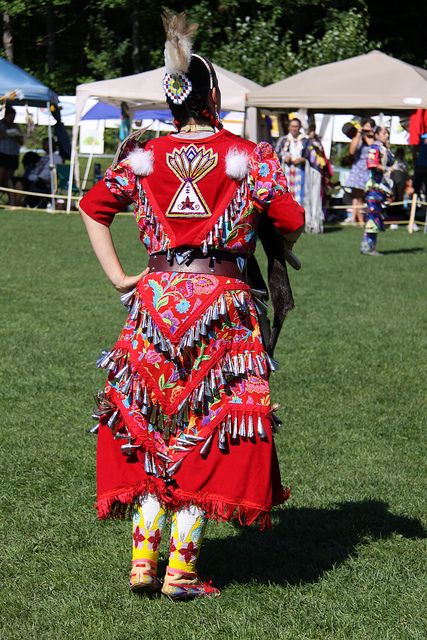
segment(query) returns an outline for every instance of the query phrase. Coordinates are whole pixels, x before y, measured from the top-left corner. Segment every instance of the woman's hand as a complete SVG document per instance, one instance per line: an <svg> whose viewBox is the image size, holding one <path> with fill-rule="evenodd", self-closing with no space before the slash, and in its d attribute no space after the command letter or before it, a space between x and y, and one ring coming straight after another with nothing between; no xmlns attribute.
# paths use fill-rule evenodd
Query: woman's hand
<svg viewBox="0 0 427 640"><path fill-rule="evenodd" d="M84 222L94 251L105 273L115 289L121 293L126 293L135 287L140 278L149 273L149 268L136 275L132 276L126 275L118 258L112 239L109 227L103 225L90 217L82 210L80 210L82 218Z"/></svg>
<svg viewBox="0 0 427 640"><path fill-rule="evenodd" d="M131 276L124 275L116 281L113 281L112 283L116 290L121 293L126 293L131 290L136 286L138 282L141 278L149 273L149 268L146 268L144 271L137 275Z"/></svg>

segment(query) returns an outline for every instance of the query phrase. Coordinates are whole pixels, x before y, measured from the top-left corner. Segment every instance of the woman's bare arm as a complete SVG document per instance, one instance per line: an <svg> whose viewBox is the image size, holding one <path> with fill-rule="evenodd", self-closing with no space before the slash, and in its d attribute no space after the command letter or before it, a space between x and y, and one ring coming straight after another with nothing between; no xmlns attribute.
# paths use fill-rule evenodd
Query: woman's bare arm
<svg viewBox="0 0 427 640"><path fill-rule="evenodd" d="M360 131L358 131L355 136L351 139L349 146L349 154L354 156L356 152L359 147L360 144L362 139Z"/></svg>
<svg viewBox="0 0 427 640"><path fill-rule="evenodd" d="M141 277L150 271L147 269L136 276L127 276L124 271L116 252L109 227L97 222L80 209L80 213L87 230L92 247L105 273L112 284L119 292L124 293L134 288Z"/></svg>

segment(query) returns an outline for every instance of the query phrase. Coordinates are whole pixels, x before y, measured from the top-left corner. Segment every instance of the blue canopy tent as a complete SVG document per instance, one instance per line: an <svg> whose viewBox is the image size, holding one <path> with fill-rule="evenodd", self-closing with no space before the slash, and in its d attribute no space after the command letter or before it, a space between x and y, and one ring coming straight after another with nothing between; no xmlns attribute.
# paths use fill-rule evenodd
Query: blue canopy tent
<svg viewBox="0 0 427 640"><path fill-rule="evenodd" d="M17 89L23 97L12 101L16 104L20 104L32 106L44 106L47 104L57 104L58 100L57 95L49 88L40 82L35 78L17 66L0 57L0 97L4 96Z"/></svg>
<svg viewBox="0 0 427 640"><path fill-rule="evenodd" d="M121 109L117 106L99 101L82 116L81 120L97 120L120 119L121 115ZM157 120L161 122L172 123L173 118L169 110L162 109L164 110L135 110L132 115L133 120L141 120L148 119ZM225 116L226 112L222 111L221 113L221 117Z"/></svg>
<svg viewBox="0 0 427 640"><path fill-rule="evenodd" d="M82 116L81 120L97 120L120 119L121 115L121 111L119 107L109 104L100 101L91 108ZM133 113L132 118L135 120L149 119L158 120L164 122L172 122L172 117L169 111L165 110L138 110Z"/></svg>
<svg viewBox="0 0 427 640"><path fill-rule="evenodd" d="M22 69L1 57L0 58L0 102L6 102L20 105L37 106L35 107L46 106L50 112L51 105L58 106L58 97L52 90ZM49 149L49 153L51 169L51 191L53 194L54 189L53 158L52 132L50 123L48 127ZM58 114L58 125L62 125ZM54 198L52 198L52 208L54 208ZM12 98L13 92L16 92L16 96Z"/></svg>

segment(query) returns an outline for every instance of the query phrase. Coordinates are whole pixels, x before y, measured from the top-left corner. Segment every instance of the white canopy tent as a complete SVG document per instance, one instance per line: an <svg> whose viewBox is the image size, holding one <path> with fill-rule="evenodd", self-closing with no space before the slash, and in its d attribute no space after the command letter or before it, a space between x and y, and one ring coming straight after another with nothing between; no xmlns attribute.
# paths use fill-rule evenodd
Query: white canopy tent
<svg viewBox="0 0 427 640"><path fill-rule="evenodd" d="M168 109L163 90L162 81L165 74L165 66L149 71L124 77L79 85L76 90L76 118L73 128L72 147L67 204L67 211L70 211L73 176L77 155L77 145L79 124L81 119L86 101L90 98L96 98L108 104L120 105L123 100L127 103L131 111L138 109ZM248 93L259 89L260 85L235 73L214 65L222 95L222 109L228 111L245 111Z"/></svg>
<svg viewBox="0 0 427 640"><path fill-rule="evenodd" d="M427 71L394 58L375 50L367 54L332 63L314 67L256 91L252 91L248 97L248 106L269 109L292 109L296 108L313 109L319 112L328 113L382 112L389 113L422 108L427 108Z"/></svg>

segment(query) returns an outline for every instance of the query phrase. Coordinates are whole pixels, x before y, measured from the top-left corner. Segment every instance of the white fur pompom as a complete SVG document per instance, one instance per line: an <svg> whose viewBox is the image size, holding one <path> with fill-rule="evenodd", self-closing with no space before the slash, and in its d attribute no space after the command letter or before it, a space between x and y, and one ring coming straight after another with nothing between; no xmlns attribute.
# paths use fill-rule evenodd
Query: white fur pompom
<svg viewBox="0 0 427 640"><path fill-rule="evenodd" d="M135 175L144 176L150 175L153 171L154 158L153 154L151 150L140 149L136 149L130 153L127 159Z"/></svg>
<svg viewBox="0 0 427 640"><path fill-rule="evenodd" d="M230 178L238 180L242 180L248 174L249 166L249 157L248 153L244 150L240 150L237 148L233 148L228 151L225 159L226 163L226 173Z"/></svg>

